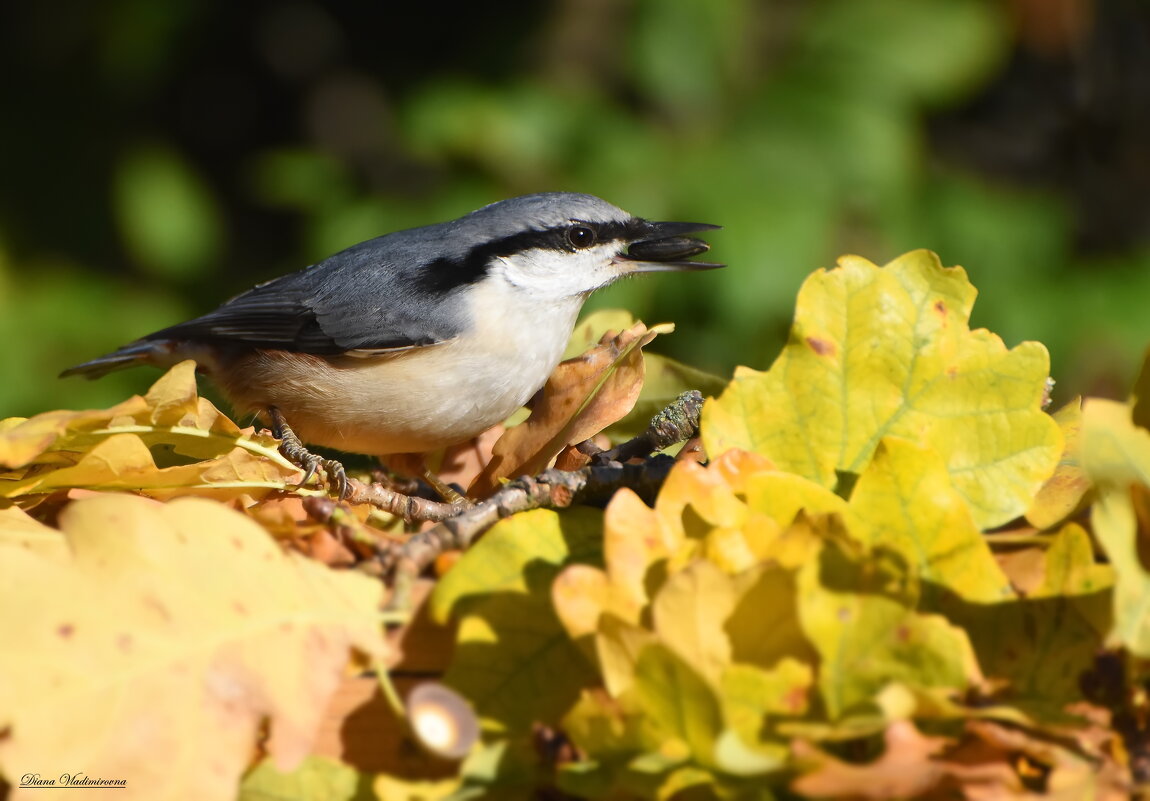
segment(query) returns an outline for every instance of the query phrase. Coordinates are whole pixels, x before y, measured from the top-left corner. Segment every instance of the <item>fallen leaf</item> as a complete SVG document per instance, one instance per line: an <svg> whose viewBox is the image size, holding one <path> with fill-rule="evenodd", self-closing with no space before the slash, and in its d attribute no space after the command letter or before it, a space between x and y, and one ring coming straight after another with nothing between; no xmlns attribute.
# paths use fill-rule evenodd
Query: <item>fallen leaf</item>
<svg viewBox="0 0 1150 801"><path fill-rule="evenodd" d="M118 433L99 441L73 465L31 472L18 480L0 483L0 496L15 498L69 488L137 491L160 498L197 493L224 498L233 496L238 492L253 493L284 488L287 479L299 473L296 467L285 468L280 464L240 448L231 449L215 458L162 468L157 466L152 451L138 435L130 433Z"/></svg>
<svg viewBox="0 0 1150 801"><path fill-rule="evenodd" d="M439 466L435 471L438 478L445 483L458 485L465 488L471 485L482 472L484 468L492 459L492 448L507 429L501 424L489 429L471 440L446 449Z"/></svg>
<svg viewBox="0 0 1150 801"><path fill-rule="evenodd" d="M674 330L669 324L648 328L637 322L633 327L615 336L604 335L599 344L579 357L562 362L547 381L527 420L507 430L493 448L491 461L468 490L470 495L483 498L498 488L500 479L534 474L540 471L567 446L586 440L628 413L634 405L642 386L644 372L641 348L659 334Z"/></svg>
<svg viewBox="0 0 1150 801"><path fill-rule="evenodd" d="M568 567L556 578L553 588L553 596L556 612L571 637L578 638L596 632L601 615L609 613L624 621L635 624L648 603L647 578L648 572L654 564L667 557L671 549L661 534L656 514L632 491L623 488L615 494L607 507L603 521L603 569L590 565L575 564Z"/></svg>
<svg viewBox="0 0 1150 801"><path fill-rule="evenodd" d="M0 548L6 546L22 548L47 557L63 558L68 556L69 550L66 538L57 530L38 521L16 506L0 510Z"/></svg>
<svg viewBox="0 0 1150 801"><path fill-rule="evenodd" d="M951 742L945 738L923 735L910 721L895 721L884 732L885 751L877 761L861 765L848 763L823 752L805 741L796 741L792 747L794 758L801 763L811 764L815 767L791 783L791 790L802 795L823 798L883 801L900 798L918 798L937 788L946 776L946 768L935 759Z"/></svg>
<svg viewBox="0 0 1150 801"><path fill-rule="evenodd" d="M735 577L737 595L734 607L723 626L731 645L731 655L734 662L770 669L785 659L793 659L812 664L816 663L817 655L804 634L798 615L798 590L795 572L770 564L764 564Z"/></svg>
<svg viewBox="0 0 1150 801"><path fill-rule="evenodd" d="M532 510L515 515L499 522L473 547L466 551L455 565L438 583L429 601L429 608L434 619L441 622L460 617L470 611L472 605L495 593L526 594L550 590L551 581L566 565L599 564L602 558L600 536L601 512L579 507L562 515L550 510Z"/></svg>
<svg viewBox="0 0 1150 801"><path fill-rule="evenodd" d="M600 562L599 511L575 508L562 515L549 510L533 510L503 520L483 536L440 581L429 601L434 620L459 620L454 658L442 681L468 698L488 728L505 728L515 732L529 731L533 722L556 724L594 674L586 653L565 633L551 602L551 585L561 569L578 562Z"/></svg>
<svg viewBox="0 0 1150 801"><path fill-rule="evenodd" d="M530 594L511 592L492 594L468 606L468 611L460 618L453 661L443 677L443 683L460 693L472 704L486 729L506 731L521 736L537 724L555 726L577 698L580 691L595 682L595 670L581 649L570 640L556 616L548 593L537 590Z"/></svg>
<svg viewBox="0 0 1150 801"><path fill-rule="evenodd" d="M739 734L744 743L758 745L765 743L765 736L770 736L777 743L782 741L769 724L772 716L795 718L805 715L808 710L814 682L814 670L809 664L785 657L770 669L748 664L730 664L723 672L721 682L721 699L726 723Z"/></svg>
<svg viewBox="0 0 1150 801"><path fill-rule="evenodd" d="M637 661L634 685L628 692L634 695L641 715L640 728L646 749L660 753L670 761L685 761L689 758L701 766L714 765L714 748L722 727L721 711L715 694L703 678L665 646L655 643L643 648Z"/></svg>
<svg viewBox="0 0 1150 801"><path fill-rule="evenodd" d="M0 545L0 606L21 612L0 617L0 638L24 644L0 662L0 723L9 733L0 742L0 761L7 776L20 775L31 764L62 771L81 765L89 775L128 781L117 797L129 799L232 799L264 721L268 725L267 750L282 771L296 766L309 751L327 703L355 649L380 658L385 650L377 613L383 596L379 583L357 575L336 573L297 555L285 554L257 524L222 505L201 499L180 499L167 505L134 496L106 495L73 502L60 516L61 531L71 551L71 559L51 558L9 545Z"/></svg>
<svg viewBox="0 0 1150 801"><path fill-rule="evenodd" d="M605 689L614 697L619 697L633 685L639 655L646 646L658 641L653 632L608 613L598 618L598 629L595 636L596 654Z"/></svg>
<svg viewBox="0 0 1150 801"><path fill-rule="evenodd" d="M0 495L19 499L23 505L35 504L37 495L70 488L133 490L164 498L187 491L227 500L245 494L261 495L299 476L301 471L279 454L276 441L269 436L242 429L196 392L195 362L185 360L165 373L143 397L137 396L105 410L48 412L29 419L0 421L0 465L9 469L0 475Z"/></svg>

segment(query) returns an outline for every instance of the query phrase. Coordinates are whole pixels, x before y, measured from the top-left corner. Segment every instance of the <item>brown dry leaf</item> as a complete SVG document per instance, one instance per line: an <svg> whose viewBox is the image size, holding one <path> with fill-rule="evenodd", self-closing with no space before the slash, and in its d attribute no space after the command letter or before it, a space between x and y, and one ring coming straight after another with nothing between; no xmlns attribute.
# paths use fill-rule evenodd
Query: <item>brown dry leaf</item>
<svg viewBox="0 0 1150 801"><path fill-rule="evenodd" d="M617 335L605 334L598 345L579 357L562 362L556 369L541 392L528 420L508 430L493 447L492 458L483 472L470 486L467 494L484 498L499 486L500 480L539 472L567 446L586 440L626 415L635 404L643 385L644 367L641 349L657 335L674 329L669 325L661 325L648 329L641 322Z"/></svg>
<svg viewBox="0 0 1150 801"><path fill-rule="evenodd" d="M439 467L434 471L441 480L449 484L453 483L466 488L472 484L491 460L493 447L507 429L501 423L465 443L450 447L445 451Z"/></svg>
<svg viewBox="0 0 1150 801"><path fill-rule="evenodd" d="M277 538L286 540L310 535L324 529L324 525L310 517L304 507L303 500L300 496L291 495L266 499L257 504L245 505L236 509L257 521L268 533Z"/></svg>
<svg viewBox="0 0 1150 801"><path fill-rule="evenodd" d="M1084 715L1084 724L1076 730L1055 733L1058 739L1044 739L1026 731L987 720L968 720L960 743L921 734L909 720L892 723L884 734L886 748L879 760L861 765L843 762L800 740L792 748L795 758L815 765L815 769L793 782L792 789L801 794L841 800L876 801L897 798L945 799L964 798L973 801L1038 801L1042 799L1112 801L1129 798L1132 785L1128 771L1115 760L1114 734L1106 721L1098 721L1100 709L1067 709ZM1078 749L1067 748L1069 741L1077 741Z"/></svg>
<svg viewBox="0 0 1150 801"><path fill-rule="evenodd" d="M950 742L944 738L925 736L910 721L895 721L884 732L885 749L883 755L874 762L860 765L845 762L827 754L801 739L792 744L792 754L797 761L817 765L814 770L801 776L792 783L791 789L802 795L837 799L872 799L882 801L889 799L918 797L938 787L946 775L943 765L934 759Z"/></svg>
<svg viewBox="0 0 1150 801"><path fill-rule="evenodd" d="M329 567L349 567L355 564L357 560L356 556L344 541L330 531L321 529L297 545L298 549L310 558Z"/></svg>
<svg viewBox="0 0 1150 801"><path fill-rule="evenodd" d="M232 799L265 720L268 733L266 748L283 770L293 767L310 751L323 712L355 649L381 658L386 650L377 618L382 592L379 583L358 575L334 572L299 555L285 554L256 523L220 504L192 497L165 504L129 495L104 495L72 502L60 515L60 532L70 551L66 559L0 543L0 641L19 644L0 663L0 726L8 735L0 741L0 766L8 777L35 768L51 776L80 767L90 776L128 781L120 799Z"/></svg>
<svg viewBox="0 0 1150 801"><path fill-rule="evenodd" d="M997 801L1002 798L1017 801L1039 801L1044 798L1059 801L1117 801L1130 798L1132 787L1128 770L1120 765L1112 753L1112 741L1118 737L1110 728L1109 721L1099 724L1096 718L1104 711L1079 705L1066 710L1084 717L1083 725L1077 730L1066 731L1060 741L1041 738L1024 730L988 721L967 721L964 742L946 757L946 769L971 801ZM1078 742L1081 752L1065 747L1066 739Z"/></svg>
<svg viewBox="0 0 1150 801"><path fill-rule="evenodd" d="M565 446L555 460L555 469L567 471L579 470L590 463L591 458L580 450L578 444ZM612 445L610 438L601 432L587 440L602 450L610 449Z"/></svg>
<svg viewBox="0 0 1150 801"><path fill-rule="evenodd" d="M995 560L1009 580L1012 588L1021 595L1029 595L1041 586L1045 576L1046 564L1046 549L1038 547L1016 549L995 554Z"/></svg>

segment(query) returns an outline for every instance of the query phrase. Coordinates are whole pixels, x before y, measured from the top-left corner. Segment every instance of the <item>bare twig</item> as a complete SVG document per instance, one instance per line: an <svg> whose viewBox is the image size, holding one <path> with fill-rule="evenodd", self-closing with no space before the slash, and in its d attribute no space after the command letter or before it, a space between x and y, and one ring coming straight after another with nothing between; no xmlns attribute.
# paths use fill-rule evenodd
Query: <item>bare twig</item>
<svg viewBox="0 0 1150 801"><path fill-rule="evenodd" d="M675 461L667 456L654 456L632 464L629 460L645 456L693 436L697 432L703 399L699 391L687 391L654 417L644 433L608 451L584 450L595 458L591 464L576 471L547 470L535 477L522 477L505 485L486 500L475 504L438 502L397 492L378 483L366 484L354 479L347 480L347 504L367 503L407 521L434 521L437 525L413 536L387 554L381 554L384 572L394 577L390 609L407 609L415 579L444 551L467 549L475 539L501 519L522 511L538 508L564 508L576 503L593 505L605 503L620 488L627 487L651 504Z"/></svg>
<svg viewBox="0 0 1150 801"><path fill-rule="evenodd" d="M695 389L680 394L674 401L653 417L647 429L641 434L613 448L593 455L597 461L612 461L625 462L636 457L643 457L688 439L698 431L703 400L701 393Z"/></svg>
<svg viewBox="0 0 1150 801"><path fill-rule="evenodd" d="M442 521L457 515L468 506L464 503L446 503L397 492L379 483L368 484L349 477L347 494L344 499L347 504L369 504L409 522L416 521Z"/></svg>
<svg viewBox="0 0 1150 801"><path fill-rule="evenodd" d="M476 538L501 519L522 511L538 508L564 508L576 503L593 505L605 502L620 488L628 487L651 504L675 461L669 457L657 456L639 463L621 464L617 462L592 465L573 471L548 470L533 478L523 477L509 483L486 500L443 520L430 529L414 535L398 549L390 566L394 577L392 598L388 605L390 609L404 609L409 602L411 589L420 573L445 551L467 549Z"/></svg>

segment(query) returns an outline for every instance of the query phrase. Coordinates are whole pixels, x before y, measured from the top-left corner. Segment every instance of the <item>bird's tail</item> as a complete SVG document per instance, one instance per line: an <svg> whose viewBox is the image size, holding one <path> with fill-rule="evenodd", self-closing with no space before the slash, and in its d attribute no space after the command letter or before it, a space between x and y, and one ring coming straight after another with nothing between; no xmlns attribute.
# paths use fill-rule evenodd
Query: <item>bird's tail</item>
<svg viewBox="0 0 1150 801"><path fill-rule="evenodd" d="M138 340L108 354L69 368L60 373L61 378L77 375L81 375L89 379L95 379L117 370L145 364L162 365L171 361L171 342L163 340Z"/></svg>

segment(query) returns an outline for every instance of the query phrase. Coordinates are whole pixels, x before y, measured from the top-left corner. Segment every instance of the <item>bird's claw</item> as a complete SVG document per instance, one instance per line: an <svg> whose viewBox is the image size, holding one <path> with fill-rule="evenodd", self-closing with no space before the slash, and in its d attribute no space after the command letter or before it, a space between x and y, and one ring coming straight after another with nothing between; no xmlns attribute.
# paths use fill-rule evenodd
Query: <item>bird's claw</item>
<svg viewBox="0 0 1150 801"><path fill-rule="evenodd" d="M350 489L349 481L344 466L339 461L332 459L323 459L322 463L327 479L327 485L331 488L335 489L338 499L343 500L348 496Z"/></svg>
<svg viewBox="0 0 1150 801"><path fill-rule="evenodd" d="M282 414L277 408L272 407L268 410L271 417L273 436L280 440L279 450L284 457L304 471L300 486L305 486L318 470L322 469L327 487L341 500L347 497L350 487L344 466L337 460L324 458L309 451L287 423Z"/></svg>

